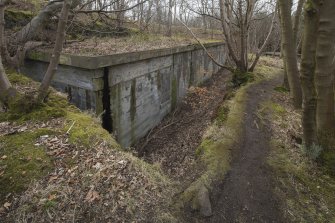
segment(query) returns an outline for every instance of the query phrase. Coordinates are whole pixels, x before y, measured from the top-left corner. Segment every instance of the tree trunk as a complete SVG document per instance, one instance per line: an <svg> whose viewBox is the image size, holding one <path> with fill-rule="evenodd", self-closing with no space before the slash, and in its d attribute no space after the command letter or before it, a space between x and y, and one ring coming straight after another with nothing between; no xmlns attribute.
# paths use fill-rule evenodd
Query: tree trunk
<svg viewBox="0 0 335 223"><path fill-rule="evenodd" d="M54 75L57 70L58 65L61 52L63 47L63 43L65 38L66 32L66 25L67 23L70 6L69 0L64 0L64 3L59 20L57 31L56 41L49 65L46 73L39 89L38 101L42 103L48 93L48 89L51 83L52 79Z"/></svg>
<svg viewBox="0 0 335 223"><path fill-rule="evenodd" d="M331 0L325 0L320 8L320 19L318 33L316 52L316 77L315 81L317 93L317 109L316 113L317 129L318 138L322 140L320 142L323 146L328 143L323 141L326 140L330 137L334 135L335 120L334 119L334 93L333 89L334 79L334 63L335 31L335 1Z"/></svg>
<svg viewBox="0 0 335 223"><path fill-rule="evenodd" d="M317 143L316 130L316 92L314 82L315 68L316 44L318 28L319 17L318 13L319 13L317 2L317 0L310 0L309 4L306 4L305 8L304 27L304 37L302 45L302 49L301 72L301 82L303 94L303 115L302 119L303 133L303 140L306 147L308 148Z"/></svg>
<svg viewBox="0 0 335 223"><path fill-rule="evenodd" d="M299 31L300 21L301 16L303 7L305 0L299 0L298 3L295 17L294 18L293 32L294 36L295 43L298 44L298 35Z"/></svg>
<svg viewBox="0 0 335 223"><path fill-rule="evenodd" d="M4 103L5 104L7 104L9 99L15 96L16 92L12 86L6 74L6 72L3 65L1 53L0 54L0 101ZM1 1L0 4L0 47L1 51L0 52L4 49L5 39L4 29L5 23L4 17L5 5L9 2L7 1Z"/></svg>
<svg viewBox="0 0 335 223"><path fill-rule="evenodd" d="M172 16L173 4L173 0L169 0L168 7L168 15L167 28L166 26L167 30L166 36L171 37L172 35Z"/></svg>
<svg viewBox="0 0 335 223"><path fill-rule="evenodd" d="M283 83L283 87L286 87L284 88L289 89L289 84L288 79L286 66L286 62L284 58L284 42L282 40L283 38L281 38L280 45L280 58L282 58L283 62L284 78ZM279 19L281 22L281 12L279 6L278 8L278 13ZM281 27L280 29L280 33L281 37L283 37L283 28Z"/></svg>
<svg viewBox="0 0 335 223"><path fill-rule="evenodd" d="M287 73L290 89L291 96L293 99L293 103L295 108L301 108L302 102L302 92L300 84L299 76L299 72L298 68L296 50L296 45L294 41L294 37L292 28L291 15L291 10L289 2L286 0L279 0L279 6L281 14L281 25L283 34L282 39L284 47L284 59L286 63Z"/></svg>
<svg viewBox="0 0 335 223"><path fill-rule="evenodd" d="M15 97L16 93L16 91L12 86L6 74L5 70L3 66L1 54L0 55L0 101L6 104L11 100L11 98Z"/></svg>

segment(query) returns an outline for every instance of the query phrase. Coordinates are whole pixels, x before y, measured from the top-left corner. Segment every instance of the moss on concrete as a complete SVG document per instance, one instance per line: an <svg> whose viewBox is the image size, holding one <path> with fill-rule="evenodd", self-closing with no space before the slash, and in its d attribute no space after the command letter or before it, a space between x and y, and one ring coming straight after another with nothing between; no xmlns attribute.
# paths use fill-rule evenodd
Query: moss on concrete
<svg viewBox="0 0 335 223"><path fill-rule="evenodd" d="M136 109L137 109L136 104L137 99L136 96L136 79L133 79L132 82L131 86L130 103L130 110L131 128L131 139L132 143L135 142L135 125Z"/></svg>
<svg viewBox="0 0 335 223"><path fill-rule="evenodd" d="M171 109L174 110L176 108L178 95L178 90L177 81L176 77L173 76L172 80L171 89Z"/></svg>
<svg viewBox="0 0 335 223"><path fill-rule="evenodd" d="M23 26L30 22L34 15L31 11L18 10L13 8L7 8L5 11L5 16L6 26L10 28L13 28L19 26Z"/></svg>

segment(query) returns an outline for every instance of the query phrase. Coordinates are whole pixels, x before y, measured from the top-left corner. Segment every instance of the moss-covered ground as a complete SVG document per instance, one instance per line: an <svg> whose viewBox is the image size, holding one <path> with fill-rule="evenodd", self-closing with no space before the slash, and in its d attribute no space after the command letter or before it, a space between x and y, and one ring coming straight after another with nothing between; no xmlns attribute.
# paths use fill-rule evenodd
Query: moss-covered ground
<svg viewBox="0 0 335 223"><path fill-rule="evenodd" d="M31 97L38 87L37 83L17 73L8 71L8 76L11 82L20 94L17 99L10 103L10 110L0 112L0 205L9 204L7 221L26 221L33 212L33 222L47 221L60 222L72 214L72 208L76 209L75 219L82 219L91 203L96 200L95 209L91 209L90 220L95 221L105 217L99 213L102 209L116 221L123 219L132 219L136 221L140 219L148 219L155 215L155 222L164 219L174 220L173 215L167 209L166 191L171 191L171 182L164 176L159 168L149 164L126 152L122 151L112 135L102 128L100 119L94 115L81 111L68 103L65 96L51 89L48 99L44 104L36 105ZM114 196L106 201L99 199L110 195L111 190ZM94 184L96 193L89 194ZM4 213L0 210L0 222ZM56 215L50 219L50 211ZM71 207L64 211L64 205ZM159 200L164 196L164 201Z"/></svg>
<svg viewBox="0 0 335 223"><path fill-rule="evenodd" d="M66 98L58 96L53 92L46 104L41 105L34 107L33 99L28 97L30 90L21 95L11 103L11 109L6 112L0 112L0 122L4 122L8 123L9 133L0 136L0 166L1 169L0 184L1 189L0 194L0 200L2 200L9 194L13 194L21 192L28 187L29 183L42 177L48 173L53 168L52 159L47 155L44 147L36 145L36 141L42 136L47 135L54 135L61 134L61 130L49 128L46 126L43 128L28 128L36 122L46 122L55 118L66 117L66 109L73 110L75 109L67 103ZM8 76L11 82L20 89L23 87L34 88L35 83L25 77L14 72L9 72ZM11 132L10 128L16 127L22 128L22 131L15 131Z"/></svg>

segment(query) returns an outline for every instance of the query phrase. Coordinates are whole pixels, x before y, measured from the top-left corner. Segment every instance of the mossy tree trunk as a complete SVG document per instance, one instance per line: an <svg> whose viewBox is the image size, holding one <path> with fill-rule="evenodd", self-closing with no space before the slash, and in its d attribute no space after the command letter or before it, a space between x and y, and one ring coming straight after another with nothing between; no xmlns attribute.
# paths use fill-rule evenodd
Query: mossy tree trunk
<svg viewBox="0 0 335 223"><path fill-rule="evenodd" d="M281 16L282 39L284 48L284 59L286 64L288 81L289 82L290 92L293 99L293 103L295 108L301 108L302 102L302 92L300 84L299 75L298 65L297 61L296 46L294 39L292 24L291 17L291 3L286 0L279 0L279 5Z"/></svg>
<svg viewBox="0 0 335 223"><path fill-rule="evenodd" d="M315 69L316 63L315 59L316 53L317 38L319 19L319 10L317 0L311 0L305 5L304 14L304 30L302 46L301 74L301 82L303 94L303 116L302 120L303 132L303 139L304 143L307 148L311 147L313 144L317 144L316 129L316 93L314 81Z"/></svg>
<svg viewBox="0 0 335 223"><path fill-rule="evenodd" d="M15 39L17 43L24 43L31 40L39 31L43 30L50 20L56 14L62 9L63 5L63 1L50 1L45 7L41 9L37 15L28 24L15 34ZM71 8L74 8L78 6L82 1L80 0L72 0L71 3Z"/></svg>
<svg viewBox="0 0 335 223"><path fill-rule="evenodd" d="M329 136L334 136L335 121L334 116L334 76L335 36L335 0L325 0L321 6L320 4L320 16L316 52L316 71L315 81L317 93L317 108L316 112L317 132L321 144L326 146Z"/></svg>
<svg viewBox="0 0 335 223"><path fill-rule="evenodd" d="M63 43L65 39L66 31L66 24L67 24L70 7L70 1L68 0L64 0L64 2L63 6L59 20L57 31L56 40L54 48L48 68L40 86L39 90L38 101L41 102L45 99L48 93L48 90L54 75L56 73L58 66L60 55L63 48Z"/></svg>

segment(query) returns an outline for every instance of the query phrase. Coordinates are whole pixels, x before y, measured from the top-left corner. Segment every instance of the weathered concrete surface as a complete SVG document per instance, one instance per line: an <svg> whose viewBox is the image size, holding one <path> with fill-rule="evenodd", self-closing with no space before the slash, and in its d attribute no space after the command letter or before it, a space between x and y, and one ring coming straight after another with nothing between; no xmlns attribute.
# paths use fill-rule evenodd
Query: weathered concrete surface
<svg viewBox="0 0 335 223"><path fill-rule="evenodd" d="M115 55L107 56L89 57L66 55L62 55L60 65L53 81L53 86L60 90L69 94L70 101L83 110L91 109L99 114L105 110L111 118L108 124L122 146L130 146L154 127L172 110L176 107L178 103L186 94L189 87L199 85L220 69L214 64L201 47L197 45L188 46ZM46 70L49 55L44 53L30 53L22 72L37 80L41 80ZM207 50L219 61L224 64L226 51L223 43L206 44ZM103 102L104 95L109 94L110 102Z"/></svg>
<svg viewBox="0 0 335 223"><path fill-rule="evenodd" d="M104 70L102 69L89 70L81 68L61 65L59 66L52 83L53 87L62 92L68 93L70 102L71 102L81 109L84 110L91 110L96 111L100 113L103 111L101 103L102 97L103 83L102 79L104 74ZM25 74L37 81L41 81L48 67L48 63L29 59L25 61L24 67L20 70Z"/></svg>

